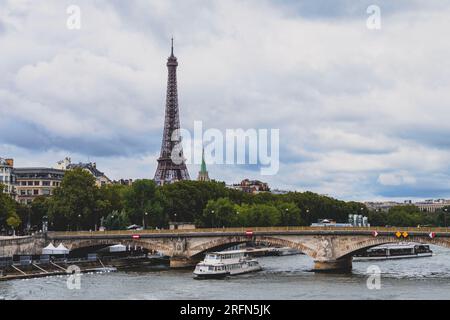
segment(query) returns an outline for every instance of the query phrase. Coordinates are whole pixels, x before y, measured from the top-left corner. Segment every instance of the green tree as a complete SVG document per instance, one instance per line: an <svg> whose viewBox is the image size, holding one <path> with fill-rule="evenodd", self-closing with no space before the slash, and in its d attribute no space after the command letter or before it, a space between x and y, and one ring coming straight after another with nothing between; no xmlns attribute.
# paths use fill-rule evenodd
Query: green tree
<svg viewBox="0 0 450 320"><path fill-rule="evenodd" d="M125 194L125 207L129 217L132 223L142 225L143 221L146 217L145 213L150 214L155 214L154 206L156 201L156 184L151 180L136 180L131 187L127 191Z"/></svg>
<svg viewBox="0 0 450 320"><path fill-rule="evenodd" d="M384 211L379 211L373 210L368 213L368 219L371 226L384 226L388 225L387 218L388 213Z"/></svg>
<svg viewBox="0 0 450 320"><path fill-rule="evenodd" d="M280 212L280 220L279 225L282 226L300 226L305 225L305 223L301 215L301 211L297 206L295 203L289 202L278 202L277 207Z"/></svg>
<svg viewBox="0 0 450 320"><path fill-rule="evenodd" d="M47 197L39 196L34 199L30 207L31 213L30 218L31 216L31 222L30 224L32 227L35 226L39 229L42 227L42 221L43 217L48 215L50 204L52 200L51 198Z"/></svg>
<svg viewBox="0 0 450 320"><path fill-rule="evenodd" d="M165 212L160 199L159 192L156 193L155 201L153 202L152 203L150 208L146 211L148 215L145 216L146 227L148 228L155 227L159 228L163 228L167 227L169 220L168 214Z"/></svg>
<svg viewBox="0 0 450 320"><path fill-rule="evenodd" d="M16 213L11 213L13 214L10 214L6 221L8 226L12 228L14 233L15 233L15 231L19 226L21 223L21 221L19 217Z"/></svg>
<svg viewBox="0 0 450 320"><path fill-rule="evenodd" d="M230 227L236 225L237 221L237 217L236 213L235 206L228 198L220 198L216 200L209 200L198 223L205 227Z"/></svg>
<svg viewBox="0 0 450 320"><path fill-rule="evenodd" d="M263 227L276 226L280 224L281 220L281 215L280 211L275 206L266 204L257 204L249 205L245 204L237 207L237 210L239 218L239 223L241 226L252 227Z"/></svg>
<svg viewBox="0 0 450 320"><path fill-rule="evenodd" d="M226 188L225 183L216 182L212 181L208 182L196 181L181 181L179 182L165 185L160 188L161 194L162 204L166 213L168 213L170 219L174 221L194 222L201 217L206 206L209 200L215 200L226 197L235 203L240 203L245 198L242 192Z"/></svg>
<svg viewBox="0 0 450 320"><path fill-rule="evenodd" d="M21 204L14 201L13 204L16 213L21 222L21 223L18 228L18 230L23 229L21 230L26 230L28 223L31 218L31 209L29 205ZM31 225L31 220L30 222L30 227Z"/></svg>
<svg viewBox="0 0 450 320"><path fill-rule="evenodd" d="M423 212L421 212L419 208L413 205L405 205L403 206L395 206L390 208L389 212L387 216L387 224L392 226L401 227L406 227L417 226L425 223L425 216Z"/></svg>
<svg viewBox="0 0 450 320"><path fill-rule="evenodd" d="M96 201L98 194L98 189L95 184L95 178L88 172L80 168L72 170L66 171L60 187L56 188L54 193L53 200L49 209L49 218L55 229L59 230L70 229L68 230L83 229L87 230L92 229L99 223L98 209L96 211Z"/></svg>
<svg viewBox="0 0 450 320"><path fill-rule="evenodd" d="M450 206L445 206L434 214L433 218L429 217L428 221L431 225L432 224L442 227L448 227L450 224Z"/></svg>
<svg viewBox="0 0 450 320"><path fill-rule="evenodd" d="M114 211L106 217L105 222L104 220L104 225L107 229L108 230L123 230L131 224L130 220L126 211L122 210L123 211Z"/></svg>
<svg viewBox="0 0 450 320"><path fill-rule="evenodd" d="M8 195L3 192L4 186L0 183L0 227L3 229L10 228L14 230L18 228L21 224L21 220L16 211L16 202Z"/></svg>
<svg viewBox="0 0 450 320"><path fill-rule="evenodd" d="M105 206L105 210L109 212L103 212L102 215L105 216L115 210L120 211L125 208L125 196L131 187L131 186L120 185L116 184L109 184L100 187L99 192L99 200L104 202L103 206Z"/></svg>
<svg viewBox="0 0 450 320"><path fill-rule="evenodd" d="M368 215L368 210L364 204L356 202L346 202L334 199L330 197L310 192L289 192L288 194L280 195L278 199L284 202L290 202L295 203L302 213L303 222L305 225L309 225L319 219L326 218L335 220L339 222L347 222L349 214L357 214Z"/></svg>

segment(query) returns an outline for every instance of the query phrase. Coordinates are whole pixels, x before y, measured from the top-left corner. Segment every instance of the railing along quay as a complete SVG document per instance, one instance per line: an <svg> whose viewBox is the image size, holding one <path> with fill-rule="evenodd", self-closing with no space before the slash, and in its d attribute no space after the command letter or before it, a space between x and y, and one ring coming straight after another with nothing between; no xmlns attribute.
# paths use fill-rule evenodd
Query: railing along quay
<svg viewBox="0 0 450 320"><path fill-rule="evenodd" d="M418 232L422 233L426 232L445 233L450 233L450 228L415 227L330 227L298 227L294 226L292 227L249 227L227 228L208 228L186 229L180 229L172 230L166 229L126 230L93 231L82 231L48 232L48 235L57 237L62 236L88 236L101 235L105 236L112 235L131 235L138 234L142 235L149 234L170 234L209 233L245 233L250 231L254 233L261 232L290 232L301 231L315 233L313 232L328 231L345 231L349 232L354 231L355 233L363 231L370 232L376 231L379 232L389 232L396 233L397 231L404 232Z"/></svg>

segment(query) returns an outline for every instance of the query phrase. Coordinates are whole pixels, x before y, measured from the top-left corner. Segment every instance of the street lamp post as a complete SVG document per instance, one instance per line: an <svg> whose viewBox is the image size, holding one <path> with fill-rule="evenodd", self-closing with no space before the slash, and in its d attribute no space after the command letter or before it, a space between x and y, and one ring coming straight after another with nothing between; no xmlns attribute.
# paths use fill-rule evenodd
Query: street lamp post
<svg viewBox="0 0 450 320"><path fill-rule="evenodd" d="M27 230L28 234L32 233L30 232L31 228L31 209L28 209L28 215Z"/></svg>
<svg viewBox="0 0 450 320"><path fill-rule="evenodd" d="M42 231L44 235L46 235L48 230L48 218L49 217L45 216L42 219Z"/></svg>
<svg viewBox="0 0 450 320"><path fill-rule="evenodd" d="M144 231L146 228L145 218L148 216L148 212L145 212L143 216L143 227Z"/></svg>
<svg viewBox="0 0 450 320"><path fill-rule="evenodd" d="M447 227L446 217L448 210L448 208L444 208L444 225L446 229Z"/></svg>
<svg viewBox="0 0 450 320"><path fill-rule="evenodd" d="M216 227L214 225L214 212L216 211L212 210L211 209L212 219L212 228Z"/></svg>

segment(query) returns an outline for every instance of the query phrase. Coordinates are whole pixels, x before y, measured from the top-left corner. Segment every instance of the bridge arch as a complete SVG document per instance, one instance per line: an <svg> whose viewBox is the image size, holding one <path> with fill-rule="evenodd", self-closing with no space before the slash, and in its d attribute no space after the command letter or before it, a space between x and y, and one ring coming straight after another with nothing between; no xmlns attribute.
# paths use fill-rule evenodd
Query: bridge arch
<svg viewBox="0 0 450 320"><path fill-rule="evenodd" d="M347 236L337 237L333 235L294 236L290 237L273 235L275 236L255 236L250 238L246 236L235 236L212 238L204 238L199 245L189 248L188 253L188 258L198 259L204 253L233 245L252 241L252 242L269 244L273 246L288 247L296 249L313 259L315 264L314 270L351 269L352 256L358 252L364 250L377 246L390 243L397 243L406 241L427 244L433 244L443 247L450 248L450 238L431 238L424 236L411 236L406 239L393 236L382 236L376 237L369 235Z"/></svg>
<svg viewBox="0 0 450 320"><path fill-rule="evenodd" d="M198 258L207 252L214 251L235 245L249 242L262 243L272 245L270 246L288 247L296 249L309 256L313 258L316 256L316 251L312 248L303 243L284 239L275 237L261 236L254 237L250 238L246 236L234 236L232 237L223 237L211 239L199 245L190 248L189 253L189 258Z"/></svg>
<svg viewBox="0 0 450 320"><path fill-rule="evenodd" d="M447 238L438 238L420 237L414 236L407 239L400 239L396 237L390 236L385 237L381 237L363 238L360 240L352 243L344 250L337 255L335 259L339 259L353 256L357 252L381 245L392 243L398 243L407 241L410 242L425 244L433 244L441 247L450 248L450 240Z"/></svg>
<svg viewBox="0 0 450 320"><path fill-rule="evenodd" d="M231 236L229 237L207 238L199 244L189 248L188 253L188 257L196 259L207 252L214 251L232 246L252 241L251 238L244 236Z"/></svg>

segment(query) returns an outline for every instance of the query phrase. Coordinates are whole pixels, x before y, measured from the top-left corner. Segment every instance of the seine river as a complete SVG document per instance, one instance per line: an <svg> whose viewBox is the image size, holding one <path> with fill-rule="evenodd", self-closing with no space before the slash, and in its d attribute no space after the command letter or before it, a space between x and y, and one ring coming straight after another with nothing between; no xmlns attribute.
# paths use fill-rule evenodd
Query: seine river
<svg viewBox="0 0 450 320"><path fill-rule="evenodd" d="M353 262L353 273L344 275L328 274L319 274L309 271L313 264L312 260L304 255L258 258L264 269L262 272L233 277L223 280L193 280L191 271L187 270L182 271L163 269L140 272L120 272L96 274L82 274L81 279L81 289L67 290L67 277L50 277L46 278L0 282L0 299L169 299L342 299L450 299L450 250L432 246L436 256L425 258L371 262ZM367 268L375 263L381 270L381 289L367 289Z"/></svg>

